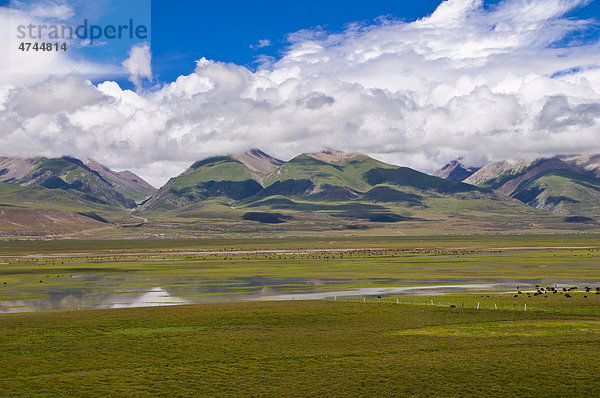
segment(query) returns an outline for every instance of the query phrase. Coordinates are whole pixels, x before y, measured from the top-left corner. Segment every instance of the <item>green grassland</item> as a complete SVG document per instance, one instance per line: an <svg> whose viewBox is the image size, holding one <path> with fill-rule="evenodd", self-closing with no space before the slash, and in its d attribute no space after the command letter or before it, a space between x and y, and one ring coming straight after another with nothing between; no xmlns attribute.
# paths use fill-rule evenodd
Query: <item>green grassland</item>
<svg viewBox="0 0 600 398"><path fill-rule="evenodd" d="M0 396L243 396L571 396L596 395L600 386L595 361L600 353L600 294L582 292L583 285L576 291L536 295L503 291L456 292L432 296L407 296L307 301L227 303L127 309L53 311L0 315ZM93 294L107 294L105 289L117 286L143 292L162 286L167 292L175 282L190 285L222 284L234 292L245 287L236 277L302 278L310 282L288 284L311 292L378 286L448 284L458 280L468 283L486 280L567 281L600 280L600 241L597 235L579 235L376 237L248 239L0 241L0 301L44 299L57 289L88 290ZM87 285L69 275L90 276Z"/></svg>
<svg viewBox="0 0 600 398"><path fill-rule="evenodd" d="M278 250L337 249L404 249L408 250L423 249L456 249L535 248L553 248L570 247L583 249L600 247L600 234L554 234L524 235L515 234L511 235L437 235L425 236L366 236L310 237L250 238L166 239L85 240L0 240L0 256L45 255L58 255L66 253L103 254L144 253L151 254L155 253L159 254L195 251L221 251Z"/></svg>
<svg viewBox="0 0 600 398"><path fill-rule="evenodd" d="M0 195L4 195L9 194L14 192L18 192L24 190L24 188L14 185L4 183L0 182Z"/></svg>
<svg viewBox="0 0 600 398"><path fill-rule="evenodd" d="M64 287L82 285L78 279L69 279L68 275L108 275L127 279L132 287L143 281L145 287L162 287L182 278L191 280L190 284L199 283L211 284L216 281L255 277L316 279L320 282L306 288L324 290L382 286L447 284L458 283L476 283L482 280L500 282L504 280L599 280L600 251L596 250L540 251L526 253L486 254L447 253L414 255L409 254L385 252L333 253L319 253L299 255L262 254L235 256L227 255L168 257L179 261L147 261L148 256L128 258L116 256L105 257L34 259L8 259L9 264L0 267L0 283L6 282L9 288L30 292L53 285Z"/></svg>
<svg viewBox="0 0 600 398"><path fill-rule="evenodd" d="M299 197L270 196L249 203L215 198L165 211L144 211L139 214L150 220L139 228L113 231L113 237L117 232L130 237L164 236L174 238L219 236L224 237L288 236L301 237L316 235L342 236L347 235L426 235L449 234L493 234L510 233L515 234L600 232L600 224L590 216L582 222L572 222L567 215L551 214L526 206L514 199L497 199L494 194L475 192L458 193L453 196L435 195L421 199L422 191L405 189L397 193L406 196L406 200L393 203L336 200L332 201L309 200ZM283 221L278 223L268 223L256 221L248 221L243 217L250 212L258 212L267 215L281 215Z"/></svg>
<svg viewBox="0 0 600 398"><path fill-rule="evenodd" d="M593 288L588 294L580 287L580 291L569 293L570 299L561 290L556 293L545 293L537 296L527 292L519 294L500 292L476 292L464 294L455 293L428 297L424 296L406 296L385 298L383 302L432 307L449 308L454 305L458 310L473 309L503 311L532 312L541 312L567 315L600 316L600 296Z"/></svg>
<svg viewBox="0 0 600 398"><path fill-rule="evenodd" d="M10 295L44 293L51 286L66 288L83 287L82 282L68 275L103 277L95 286L106 287L117 284L112 278L127 280L120 287L133 287L142 282L144 288L169 286L184 279L191 285L209 285L219 282L235 283L235 278L311 279L316 282L302 284L304 289L319 291L403 285L440 285L457 283L500 282L507 280L583 281L600 279L600 244L596 237L591 235L545 236L531 236L404 238L346 238L342 240L304 239L222 240L92 241L0 242L0 255L4 256L0 270L0 293L4 290Z"/></svg>
<svg viewBox="0 0 600 398"><path fill-rule="evenodd" d="M262 303L241 303L118 310L68 311L0 316L0 390L3 396L73 395L84 396L471 396L595 396L600 386L595 362L600 352L600 317L597 312L584 315L553 311L494 310L396 303L389 300L381 303L373 300L366 303L337 301Z"/></svg>

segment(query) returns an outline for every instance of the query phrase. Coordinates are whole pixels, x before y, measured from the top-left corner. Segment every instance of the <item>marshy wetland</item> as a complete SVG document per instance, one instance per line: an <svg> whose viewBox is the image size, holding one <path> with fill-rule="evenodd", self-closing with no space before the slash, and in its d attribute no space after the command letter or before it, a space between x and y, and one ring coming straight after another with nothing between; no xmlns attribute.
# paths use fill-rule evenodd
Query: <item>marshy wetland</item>
<svg viewBox="0 0 600 398"><path fill-rule="evenodd" d="M246 240L228 242L230 247L177 247L181 242L173 241L172 246L150 250L142 248L103 249L103 242L89 253L76 253L74 249L91 250L57 242L46 251L3 257L0 275L0 312L17 312L72 309L99 309L258 300L295 300L341 298L368 298L401 295L441 294L456 291L494 291L498 292L535 291L537 286L576 287L600 287L600 250L588 245L577 247L578 241L568 248L557 244L536 248L511 246L477 247L477 239L471 239L471 246L451 247L440 237L440 247L375 247L385 242L393 246L394 241L367 241L371 248L322 247L330 242L303 242L307 248L271 249L242 247L253 242ZM410 240L395 240L401 245L410 244Z"/></svg>
<svg viewBox="0 0 600 398"><path fill-rule="evenodd" d="M600 352L600 271L600 244L593 235L535 236L396 238L338 238L140 241L94 241L0 242L0 348L0 395L104 395L128 396L185 395L275 395L296 396L398 395L431 396L531 394L550 396L595 394L600 386L594 362Z"/></svg>

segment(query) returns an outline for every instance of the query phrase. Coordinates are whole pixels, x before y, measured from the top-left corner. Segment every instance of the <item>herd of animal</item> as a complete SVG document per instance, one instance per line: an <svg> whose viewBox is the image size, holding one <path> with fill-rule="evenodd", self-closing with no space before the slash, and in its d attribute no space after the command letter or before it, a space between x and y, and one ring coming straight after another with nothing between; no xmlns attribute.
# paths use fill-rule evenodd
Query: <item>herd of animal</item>
<svg viewBox="0 0 600 398"><path fill-rule="evenodd" d="M573 296L569 293L578 289L578 287L570 287L566 288L566 287L561 288L553 287L540 287L539 285L535 285L536 291L532 296L545 295L546 298L548 293L557 294L559 293L562 294L564 293L565 298L570 298ZM513 297L518 297L519 294L523 294L518 285L517 287L517 292L518 294ZM595 294L600 295L600 287L595 287ZM585 287L585 292L590 293L593 288L589 287ZM588 296L584 294L583 298L588 298ZM529 296L531 296L530 292L525 293Z"/></svg>

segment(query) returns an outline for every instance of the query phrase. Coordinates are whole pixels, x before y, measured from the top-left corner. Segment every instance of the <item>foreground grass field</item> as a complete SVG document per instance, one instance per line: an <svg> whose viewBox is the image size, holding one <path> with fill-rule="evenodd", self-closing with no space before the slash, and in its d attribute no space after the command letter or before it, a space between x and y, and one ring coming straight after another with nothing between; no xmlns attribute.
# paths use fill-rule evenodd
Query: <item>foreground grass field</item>
<svg viewBox="0 0 600 398"><path fill-rule="evenodd" d="M508 310L488 310L497 297L447 296L442 303L439 297L403 298L398 306L394 298L361 302L340 301L247 303L112 310L51 312L0 316L0 396L34 396L57 395L82 396L493 396L596 396L600 388L596 362L600 352L600 315L596 304L580 315L558 310L565 300L536 311ZM464 308L449 308L449 302L467 302ZM482 302L480 311L469 307L476 301ZM425 305L435 299L436 305Z"/></svg>

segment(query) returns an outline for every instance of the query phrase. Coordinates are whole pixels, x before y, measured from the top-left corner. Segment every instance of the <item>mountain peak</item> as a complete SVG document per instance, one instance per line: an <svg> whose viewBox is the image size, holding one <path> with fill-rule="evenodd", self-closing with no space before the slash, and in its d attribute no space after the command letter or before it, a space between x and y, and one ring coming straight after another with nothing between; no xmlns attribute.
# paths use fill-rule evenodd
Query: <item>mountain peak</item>
<svg viewBox="0 0 600 398"><path fill-rule="evenodd" d="M586 171L594 174L596 178L600 178L600 154L587 155L571 155L559 156L559 160L560 159L569 164L574 165Z"/></svg>
<svg viewBox="0 0 600 398"><path fill-rule="evenodd" d="M329 148L325 148L323 151L316 153L311 153L306 155L318 160L322 161L326 163L337 163L343 161L343 160L365 155L358 153L349 153L343 152Z"/></svg>
<svg viewBox="0 0 600 398"><path fill-rule="evenodd" d="M285 163L285 162L269 155L257 148L254 148L241 154L235 155L234 158L246 166L251 172L256 179L260 182L266 175L270 173L278 167Z"/></svg>
<svg viewBox="0 0 600 398"><path fill-rule="evenodd" d="M478 186L481 186L503 175L516 175L529 168L534 164L535 159L509 159L505 160L492 162L483 167L466 179L463 182Z"/></svg>
<svg viewBox="0 0 600 398"><path fill-rule="evenodd" d="M111 184L112 184L115 189L126 197L130 198L138 202L142 201L156 192L156 188L137 175L129 171L125 171L117 172L98 162L91 158L84 158L81 162L87 167L94 171Z"/></svg>
<svg viewBox="0 0 600 398"><path fill-rule="evenodd" d="M443 167L435 173L433 175L440 178L461 182L465 180L480 169L472 167L468 168L464 166L464 158L459 158L450 162Z"/></svg>

